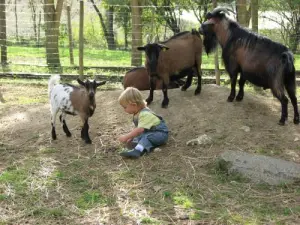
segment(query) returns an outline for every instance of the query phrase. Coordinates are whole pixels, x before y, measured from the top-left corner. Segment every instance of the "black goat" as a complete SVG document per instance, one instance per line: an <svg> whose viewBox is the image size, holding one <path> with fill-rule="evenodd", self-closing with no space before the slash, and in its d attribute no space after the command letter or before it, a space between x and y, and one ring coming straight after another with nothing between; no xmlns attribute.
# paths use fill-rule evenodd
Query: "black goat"
<svg viewBox="0 0 300 225"><path fill-rule="evenodd" d="M191 32L188 31L179 33L175 35L168 40L163 42L157 43L150 43L144 46L138 48L138 50L145 51L146 55L146 66L148 73L150 77L150 94L146 100L149 105L153 100L153 93L155 89L156 79L161 79L163 82L163 87L162 89L164 97L162 104L162 107L166 108L168 106L169 100L167 93L168 85L170 81L170 78L172 75L185 70L189 68L194 68L197 73L198 80L197 87L195 91L195 95L200 94L201 90L201 77L202 73L201 71L202 49L202 40L199 33L195 29ZM182 87L183 92L191 85L193 77L193 73L189 73L186 82ZM182 79L182 76L178 77Z"/></svg>
<svg viewBox="0 0 300 225"><path fill-rule="evenodd" d="M288 99L283 92L285 88L294 108L294 123L299 125L299 115L297 103L296 92L295 71L293 54L285 46L247 30L243 28L237 23L229 19L225 14L228 13L227 9L221 8L217 8L210 12L206 16L207 21L201 24L200 33L204 35L204 45L207 55L214 50L218 41L222 48L222 56L226 69L230 76L231 82L231 91L227 101L232 102L236 97L236 101L241 101L244 96L244 85L247 80L256 85L266 89L270 88L274 96L280 100L282 109L279 124L284 125L288 115L288 108L287 110ZM237 95L235 89L238 73L240 73L239 86L239 91Z"/></svg>

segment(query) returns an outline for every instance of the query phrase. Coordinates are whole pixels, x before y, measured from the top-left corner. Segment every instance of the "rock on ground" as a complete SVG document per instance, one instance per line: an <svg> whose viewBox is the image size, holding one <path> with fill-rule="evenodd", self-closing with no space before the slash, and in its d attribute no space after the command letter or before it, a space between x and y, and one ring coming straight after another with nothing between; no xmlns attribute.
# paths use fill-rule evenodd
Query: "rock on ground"
<svg viewBox="0 0 300 225"><path fill-rule="evenodd" d="M268 156L256 155L243 152L233 151L226 151L220 155L220 160L226 162L228 173L237 172L257 183L267 183L271 185L276 185L284 183L292 183L300 180L300 164L270 157Z"/></svg>

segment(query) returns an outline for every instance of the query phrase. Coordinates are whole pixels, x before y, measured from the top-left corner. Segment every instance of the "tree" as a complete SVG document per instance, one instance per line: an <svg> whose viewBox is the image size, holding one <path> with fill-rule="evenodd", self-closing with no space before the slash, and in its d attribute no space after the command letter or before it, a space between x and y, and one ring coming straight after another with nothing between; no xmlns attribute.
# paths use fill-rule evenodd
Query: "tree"
<svg viewBox="0 0 300 225"><path fill-rule="evenodd" d="M237 0L236 3L237 19L238 23L245 27L248 27L249 21L248 17L249 19L247 8L247 0Z"/></svg>
<svg viewBox="0 0 300 225"><path fill-rule="evenodd" d="M137 0L131 0L132 23L132 48L131 65L134 66L140 66L142 63L142 52L137 50L137 47L142 45L142 29L141 18L142 10L139 6L139 1Z"/></svg>
<svg viewBox="0 0 300 225"><path fill-rule="evenodd" d="M179 32L180 32L179 23L180 25L180 15L183 9L184 8L179 7L180 5L177 1L165 0L159 1L161 0L151 0L152 3L156 10L155 11L158 16L164 19L167 25L173 32L175 34ZM177 13L176 14L176 9L179 12Z"/></svg>
<svg viewBox="0 0 300 225"><path fill-rule="evenodd" d="M5 0L0 0L0 34L1 52L1 64L3 65L7 64L7 48L6 37L7 39L6 30L6 5Z"/></svg>
<svg viewBox="0 0 300 225"><path fill-rule="evenodd" d="M269 19L269 20L274 22L281 26L281 34L285 44L288 45L291 50L291 51L296 52L298 46L300 42L300 0L276 0L272 1L264 1L261 5L262 11L269 10L275 11L280 15L275 19L265 16L265 18Z"/></svg>
<svg viewBox="0 0 300 225"><path fill-rule="evenodd" d="M114 41L113 23L113 7L109 7L109 11L108 16L109 17L108 21L108 26L106 25L102 14L99 9L96 5L94 1L95 0L90 0L99 18L102 29L106 40L107 41L108 49L112 50L116 49L115 40Z"/></svg>
<svg viewBox="0 0 300 225"><path fill-rule="evenodd" d="M60 20L63 7L63 4L64 0L58 0L55 7L54 0L44 0L44 20L45 24L46 46L46 53L47 65L51 68L57 68L61 69L59 54L58 42L59 40L59 32Z"/></svg>
<svg viewBox="0 0 300 225"><path fill-rule="evenodd" d="M118 4L119 6L120 7L115 7L115 20L116 24L123 28L124 34L124 45L125 49L128 49L129 43L128 41L129 35L131 28L131 21L130 19L131 15L131 11L130 7L127 6L130 5L130 0L114 0L112 3L111 0L109 2L109 3Z"/></svg>
<svg viewBox="0 0 300 225"><path fill-rule="evenodd" d="M40 2L39 0L29 0L28 5L29 3L29 7L31 11L31 15L33 26L34 36L37 44L39 40L39 26L40 24L38 23L37 14L39 17L40 13L38 13L38 7L37 7Z"/></svg>
<svg viewBox="0 0 300 225"><path fill-rule="evenodd" d="M258 33L258 0L251 0L251 14L252 30L257 33Z"/></svg>

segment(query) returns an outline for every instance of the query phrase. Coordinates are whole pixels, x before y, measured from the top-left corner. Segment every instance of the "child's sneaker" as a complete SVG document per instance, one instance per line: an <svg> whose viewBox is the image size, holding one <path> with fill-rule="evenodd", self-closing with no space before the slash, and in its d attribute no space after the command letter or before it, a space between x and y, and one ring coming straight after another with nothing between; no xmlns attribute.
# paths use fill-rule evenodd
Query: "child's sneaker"
<svg viewBox="0 0 300 225"><path fill-rule="evenodd" d="M144 154L144 151L142 152L138 150L134 149L130 150L131 151L126 151L126 149L123 149L125 150L121 152L120 155L124 157L133 158L138 158Z"/></svg>

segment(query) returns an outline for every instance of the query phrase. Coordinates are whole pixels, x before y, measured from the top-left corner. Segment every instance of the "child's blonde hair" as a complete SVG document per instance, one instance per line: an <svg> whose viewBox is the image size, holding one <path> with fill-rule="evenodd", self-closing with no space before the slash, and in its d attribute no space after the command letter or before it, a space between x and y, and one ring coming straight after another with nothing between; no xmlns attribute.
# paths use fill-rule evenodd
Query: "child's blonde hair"
<svg viewBox="0 0 300 225"><path fill-rule="evenodd" d="M125 106L129 104L134 103L138 105L136 106L142 106L146 107L146 103L143 98L141 93L137 88L131 87L127 87L121 94L119 97L118 102L119 100L120 105Z"/></svg>

